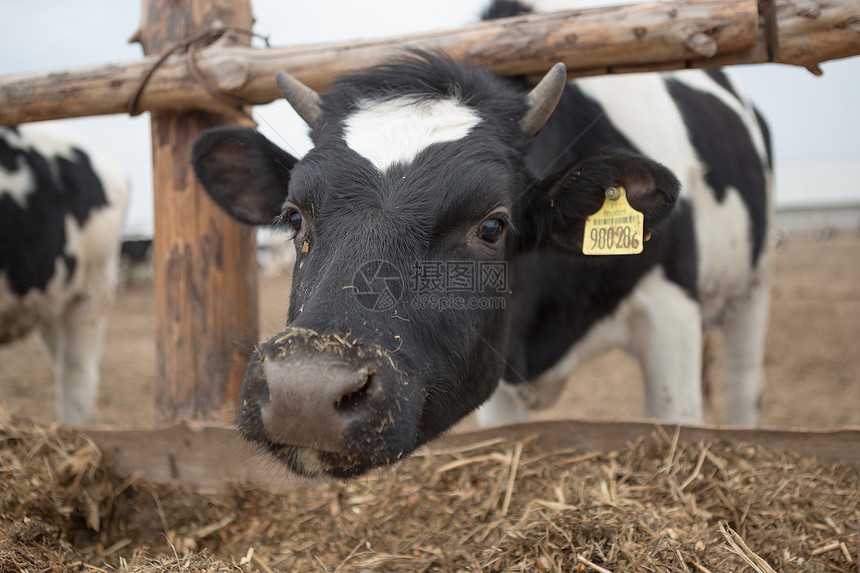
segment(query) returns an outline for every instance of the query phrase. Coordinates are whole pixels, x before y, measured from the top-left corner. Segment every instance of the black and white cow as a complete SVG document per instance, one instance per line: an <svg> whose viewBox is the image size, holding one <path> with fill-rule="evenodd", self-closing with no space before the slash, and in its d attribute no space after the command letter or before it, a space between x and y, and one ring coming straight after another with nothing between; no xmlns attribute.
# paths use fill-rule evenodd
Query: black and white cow
<svg viewBox="0 0 860 573"><path fill-rule="evenodd" d="M115 296L122 224L128 195L126 179L120 170L104 158L88 152L59 129L37 125L27 125L16 128L0 128L0 343L12 342L35 330L54 367L57 418L62 422L80 424L91 421L95 415L99 365L105 322Z"/></svg>
<svg viewBox="0 0 860 573"><path fill-rule="evenodd" d="M766 129L746 99L722 71L604 78L567 83L563 66L555 66L531 92L522 84L434 54L414 53L341 80L321 97L283 73L277 79L284 95L310 125L314 148L299 162L252 130L222 127L199 136L192 160L200 180L216 202L247 224L277 224L295 232L297 259L286 329L259 345L250 362L241 391L238 424L245 437L264 446L292 470L305 475L353 476L402 458L489 400L482 413L485 423L520 419L526 411L521 402L553 401L569 373L587 357L617 345L628 349L642 362L646 383L645 417L692 423L704 421L700 383L702 331L720 326L726 331L726 389L731 422L752 425L756 420L768 295L769 160ZM622 186L632 207L644 214L644 252L633 256L583 256L585 220ZM488 281L482 271L508 270Z"/></svg>

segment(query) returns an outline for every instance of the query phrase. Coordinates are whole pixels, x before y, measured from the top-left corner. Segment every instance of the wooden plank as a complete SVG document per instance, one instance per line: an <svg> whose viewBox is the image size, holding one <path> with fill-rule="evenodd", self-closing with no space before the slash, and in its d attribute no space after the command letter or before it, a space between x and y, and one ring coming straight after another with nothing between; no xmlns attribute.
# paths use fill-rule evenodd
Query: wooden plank
<svg viewBox="0 0 860 573"><path fill-rule="evenodd" d="M833 0L819 1L795 0L791 2L777 2L775 7L778 26L778 48L777 61L803 66L817 73L822 54L843 55L838 57L846 57L860 54L860 3L855 0Z"/></svg>
<svg viewBox="0 0 860 573"><path fill-rule="evenodd" d="M289 475L276 462L246 446L231 427L197 423L186 423L154 429L84 429L112 459L116 473L125 477L141 470L151 481L177 483L189 488L216 491L228 482L248 483L276 490L300 486L307 481ZM547 451L572 450L609 452L653 433L656 424L640 421L542 421L500 427L459 434L450 434L431 443L427 450L438 452L499 438L516 441L535 436L539 446ZM787 450L828 463L841 462L860 468L860 428L846 428L838 430L804 430L701 427L681 426L680 439L691 442L725 440L743 441L769 448ZM672 437L678 427L664 423L663 430Z"/></svg>
<svg viewBox="0 0 860 573"><path fill-rule="evenodd" d="M773 429L705 426L682 426L635 421L539 421L474 431L467 434L450 434L439 442L431 445L432 449L455 447L499 436L515 440L534 435L539 445L548 450L579 448L586 450L607 451L620 448L636 439L650 435L659 425L669 436L680 430L679 438L688 442L725 440L748 442L769 448L793 451L805 457L814 457L825 463L841 462L860 467L860 428L851 427L838 430Z"/></svg>
<svg viewBox="0 0 860 573"><path fill-rule="evenodd" d="M237 432L231 428L194 422L186 422L175 425L148 429L84 429L85 433L94 439L110 459L116 474L124 478L140 471L149 480L159 483L173 483L196 490L216 492L227 483L245 483L276 490L295 486L301 480L288 474L270 459L258 453L242 441Z"/></svg>
<svg viewBox="0 0 860 573"><path fill-rule="evenodd" d="M364 68L407 48L441 49L457 59L470 59L503 75L541 74L557 61L565 62L572 76L615 72L768 61L764 29L758 17L756 0L679 0L626 6L613 6L517 17L447 30L392 38L261 49L218 43L199 51L198 62L203 76L226 92L250 104L264 104L280 97L272 78L277 70L286 70L315 89L324 89L334 77ZM124 113L142 78L157 58L153 56L141 60L75 69L11 75L0 79L0 125L66 117ZM796 17L796 0L774 0L780 9L776 15L791 22L792 37L781 40L786 57L779 61L805 64L858 54L856 33L847 23L860 16L860 0L804 0L804 5L822 6L818 17ZM192 109L225 110L225 103L212 96L192 78L184 53L169 57L153 76L140 101L140 110L156 111ZM803 46L801 62L793 62L791 46ZM804 40L803 28L815 30L815 43Z"/></svg>
<svg viewBox="0 0 860 573"><path fill-rule="evenodd" d="M223 406L235 401L248 355L258 340L256 240L253 229L234 222L208 198L197 181L189 162L191 146L196 136L204 129L242 121L238 113L228 116L205 112L152 113L154 224L153 256L157 322L156 339L158 354L156 393L156 410L159 423L187 419L219 420ZM249 28L253 19L248 0L190 0L182 3L169 0L148 0L144 5L140 39L147 53L160 53L164 47L217 21Z"/></svg>

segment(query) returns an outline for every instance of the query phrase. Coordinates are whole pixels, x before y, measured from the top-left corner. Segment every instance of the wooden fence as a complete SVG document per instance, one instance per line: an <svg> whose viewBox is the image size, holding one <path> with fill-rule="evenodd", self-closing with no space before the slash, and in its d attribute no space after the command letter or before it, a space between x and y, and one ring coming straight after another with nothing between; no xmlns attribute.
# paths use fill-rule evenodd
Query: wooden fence
<svg viewBox="0 0 860 573"><path fill-rule="evenodd" d="M66 70L0 76L0 125L12 125L33 121L104 114L152 112L153 174L155 210L154 265L156 296L158 363L157 410L160 423L191 419L217 419L222 408L237 395L246 357L258 339L256 249L253 231L229 220L204 194L188 165L191 143L201 130L218 125L249 122L241 107L266 103L279 97L273 78L276 71L285 69L315 89L323 89L334 77L374 64L398 49L410 47L442 49L454 57L485 65L498 74L538 76L559 60L566 64L571 76L768 62L802 65L816 73L820 62L860 54L860 0L683 0L532 15L472 25L452 30L379 40L259 49L250 47L252 20L250 0L143 0L142 26L134 38L143 45L145 57L137 61Z"/></svg>

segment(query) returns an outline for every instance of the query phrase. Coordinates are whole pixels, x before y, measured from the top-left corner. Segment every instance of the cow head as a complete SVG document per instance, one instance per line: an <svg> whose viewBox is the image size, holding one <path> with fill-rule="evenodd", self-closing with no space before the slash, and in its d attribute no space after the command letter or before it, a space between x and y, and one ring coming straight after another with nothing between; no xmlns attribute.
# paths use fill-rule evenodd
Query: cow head
<svg viewBox="0 0 860 573"><path fill-rule="evenodd" d="M678 183L666 169L638 155L602 153L562 168L545 181L529 176L523 162L531 139L551 115L567 80L563 65L557 65L530 93L483 70L424 53L416 53L340 81L322 97L283 73L277 79L285 96L310 125L314 148L299 162L251 129L220 127L199 136L191 159L198 177L211 197L234 217L252 225L274 224L294 233L297 256L286 329L259 345L252 357L242 387L237 422L244 436L263 445L295 472L306 475L353 476L396 462L470 413L492 394L504 370L509 323L505 262L525 248L553 248L576 251L584 219L600 207L607 186L625 185L631 204L644 213L649 227L667 216L678 193Z"/></svg>

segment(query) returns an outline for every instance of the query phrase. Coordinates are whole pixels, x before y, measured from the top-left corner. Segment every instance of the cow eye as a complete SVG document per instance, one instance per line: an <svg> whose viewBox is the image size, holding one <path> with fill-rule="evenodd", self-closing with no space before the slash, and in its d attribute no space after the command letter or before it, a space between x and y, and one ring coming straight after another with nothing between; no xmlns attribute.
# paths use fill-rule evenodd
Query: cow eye
<svg viewBox="0 0 860 573"><path fill-rule="evenodd" d="M505 220L499 217L484 220L477 229L477 236L482 240L491 244L496 244L501 238L506 224Z"/></svg>
<svg viewBox="0 0 860 573"><path fill-rule="evenodd" d="M280 221L287 224L295 233L297 235L302 231L303 225L303 215L297 206L289 202L284 205L280 220Z"/></svg>
<svg viewBox="0 0 860 573"><path fill-rule="evenodd" d="M303 218L301 214L298 210L293 210L288 213L286 218L288 223L293 229L298 234L301 230Z"/></svg>

